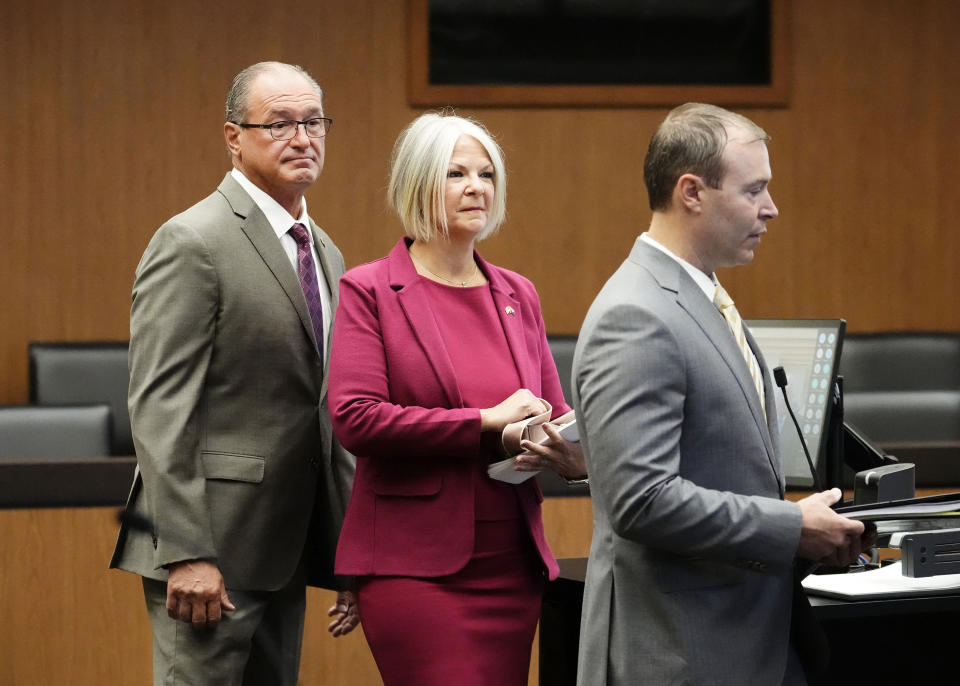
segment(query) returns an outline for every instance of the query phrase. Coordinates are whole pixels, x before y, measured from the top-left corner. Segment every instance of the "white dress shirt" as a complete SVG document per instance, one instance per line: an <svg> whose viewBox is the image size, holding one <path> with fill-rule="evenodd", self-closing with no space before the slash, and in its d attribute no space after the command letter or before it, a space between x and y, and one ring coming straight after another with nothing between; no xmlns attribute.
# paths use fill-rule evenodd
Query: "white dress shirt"
<svg viewBox="0 0 960 686"><path fill-rule="evenodd" d="M678 263L688 273L712 304L713 304L717 288L719 282L716 278L715 274L708 275L688 262L678 256L647 234L647 232L643 232L640 237L646 243L666 254ZM756 354L750 351L756 362ZM757 367L761 368L758 362Z"/></svg>
<svg viewBox="0 0 960 686"><path fill-rule="evenodd" d="M325 351L330 329L332 304L330 290L325 277L314 241L305 198L303 199L299 218L295 218L273 198L246 178L237 168L231 170L232 176L250 196L266 218L277 235L294 271L298 276L297 255L298 248L296 242L289 233L289 229L298 222L306 226L310 238L311 250L319 283L318 287L322 302L323 316L323 341L318 341L320 350Z"/></svg>

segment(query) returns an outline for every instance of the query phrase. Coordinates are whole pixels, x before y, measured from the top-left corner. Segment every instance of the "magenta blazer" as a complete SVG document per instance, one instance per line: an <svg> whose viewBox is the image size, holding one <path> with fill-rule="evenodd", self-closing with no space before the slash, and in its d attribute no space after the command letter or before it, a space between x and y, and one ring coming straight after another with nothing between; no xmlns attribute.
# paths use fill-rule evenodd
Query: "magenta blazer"
<svg viewBox="0 0 960 686"><path fill-rule="evenodd" d="M359 459L336 555L336 573L346 575L402 575L430 577L451 574L466 566L474 547L474 479L477 473L467 463L478 456L481 446L480 409L464 407L456 378L421 280L409 256L405 237L384 258L350 270L342 277L331 352L329 398L333 428L341 443ZM476 255L478 265L488 279L522 385L552 404L555 417L568 411L547 341L537 293L530 280L486 262ZM557 564L545 540L540 508L543 496L534 478L516 486L526 523L550 579L558 574ZM465 342L486 332L463 331Z"/></svg>

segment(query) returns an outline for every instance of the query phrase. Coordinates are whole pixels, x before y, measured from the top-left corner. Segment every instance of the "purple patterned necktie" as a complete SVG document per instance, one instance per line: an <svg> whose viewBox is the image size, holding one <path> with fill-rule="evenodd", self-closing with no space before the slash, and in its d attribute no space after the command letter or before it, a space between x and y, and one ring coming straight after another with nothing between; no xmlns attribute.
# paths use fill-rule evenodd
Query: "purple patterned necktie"
<svg viewBox="0 0 960 686"><path fill-rule="evenodd" d="M322 361L324 355L321 349L323 345L323 316L322 303L315 266L312 254L310 238L304 225L300 223L295 223L288 232L297 244L298 251L297 256L299 281L303 292L312 322L318 348L318 352Z"/></svg>

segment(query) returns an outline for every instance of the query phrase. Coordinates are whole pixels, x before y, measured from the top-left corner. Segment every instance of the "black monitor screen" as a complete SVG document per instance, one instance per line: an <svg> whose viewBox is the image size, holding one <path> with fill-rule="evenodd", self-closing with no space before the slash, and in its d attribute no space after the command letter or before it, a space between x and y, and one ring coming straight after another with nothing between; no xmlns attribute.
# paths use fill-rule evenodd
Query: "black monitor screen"
<svg viewBox="0 0 960 686"><path fill-rule="evenodd" d="M787 393L812 459L819 473L823 475L826 458L832 392L836 381L836 370L840 356L845 323L842 319L758 319L746 321L765 359L768 374L772 377L772 369L782 366L787 376ZM776 403L767 398L767 408L776 407L782 467L787 486L795 488L811 488L814 484L798 434L785 405L780 389L775 387Z"/></svg>

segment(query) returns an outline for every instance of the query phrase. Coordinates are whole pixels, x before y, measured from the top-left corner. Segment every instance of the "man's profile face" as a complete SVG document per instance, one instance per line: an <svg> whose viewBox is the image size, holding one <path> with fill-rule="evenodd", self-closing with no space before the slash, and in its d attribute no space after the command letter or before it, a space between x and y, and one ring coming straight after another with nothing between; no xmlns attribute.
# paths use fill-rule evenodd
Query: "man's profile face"
<svg viewBox="0 0 960 686"><path fill-rule="evenodd" d="M296 134L291 140L276 141L268 130L234 127L235 142L234 163L248 179L277 200L301 193L316 181L323 168L325 151L325 138L312 138L307 136L303 126L298 126ZM245 123L266 124L284 120L303 121L323 115L322 101L313 86L296 71L279 68L262 73L255 78L251 86Z"/></svg>
<svg viewBox="0 0 960 686"><path fill-rule="evenodd" d="M741 265L751 261L766 229L766 222L776 217L778 212L768 188L772 176L766 143L759 140L748 140L742 131L731 130L723 155L724 173L719 189L706 188L704 192L705 221L709 232L704 238L708 245L706 251L713 269Z"/></svg>

